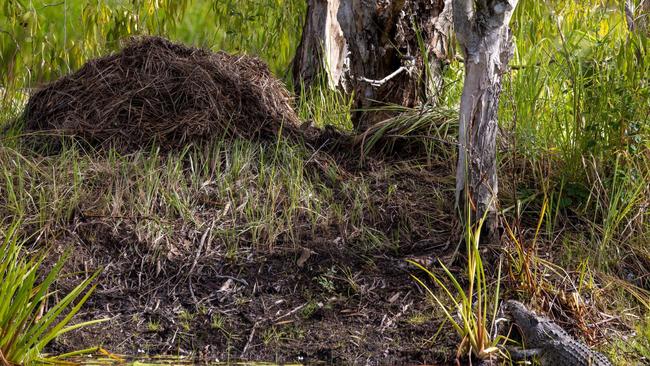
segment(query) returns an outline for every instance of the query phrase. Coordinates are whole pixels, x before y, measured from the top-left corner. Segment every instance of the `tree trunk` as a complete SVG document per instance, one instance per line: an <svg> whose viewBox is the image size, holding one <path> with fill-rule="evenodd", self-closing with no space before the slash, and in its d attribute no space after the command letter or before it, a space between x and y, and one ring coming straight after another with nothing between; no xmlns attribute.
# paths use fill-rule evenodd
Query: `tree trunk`
<svg viewBox="0 0 650 366"><path fill-rule="evenodd" d="M448 53L448 37L451 26L450 0L308 0L308 9L301 41L293 63L293 77L297 92L302 87L308 87L319 82L319 77L324 78L330 88L336 88L354 96L354 109L353 120L358 130L386 117L383 113L368 113L367 109L379 105L392 103L407 106L414 106L421 101L436 100L442 85L441 71Z"/></svg>
<svg viewBox="0 0 650 366"><path fill-rule="evenodd" d="M634 32L641 31L650 34L650 0L641 0L639 4L635 7L635 2L632 0L626 0L624 6L626 21L628 28L629 32Z"/></svg>
<svg viewBox="0 0 650 366"><path fill-rule="evenodd" d="M497 116L502 77L513 54L512 40L508 24L518 0L453 0L453 16L455 32L464 55L465 77L459 116L459 151L457 171L456 200L457 206L463 208L464 219L469 211L470 222L474 223L486 216L483 229L490 242L497 238L497 198L498 188L496 154ZM467 198L469 205L461 205Z"/></svg>
<svg viewBox="0 0 650 366"><path fill-rule="evenodd" d="M650 0L642 0L639 7L640 26L648 33L650 33Z"/></svg>

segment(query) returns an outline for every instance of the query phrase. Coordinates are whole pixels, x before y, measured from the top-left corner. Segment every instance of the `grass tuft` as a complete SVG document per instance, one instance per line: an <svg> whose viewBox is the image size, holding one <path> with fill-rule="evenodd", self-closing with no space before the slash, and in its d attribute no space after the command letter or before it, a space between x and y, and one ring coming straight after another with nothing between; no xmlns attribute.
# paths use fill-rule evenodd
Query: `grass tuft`
<svg viewBox="0 0 650 366"><path fill-rule="evenodd" d="M41 359L41 353L45 346L55 338L70 331L101 322L106 319L95 320L69 325L71 321L95 289L96 285L91 285L98 275L98 271L80 283L69 293L57 301L53 300L55 293L50 292L50 287L59 276L67 255L59 259L45 275L44 279L39 282L40 271L46 255L25 258L18 231L20 225L17 220L7 229L0 231L2 242L0 246L0 323L0 365L6 366L31 363Z"/></svg>

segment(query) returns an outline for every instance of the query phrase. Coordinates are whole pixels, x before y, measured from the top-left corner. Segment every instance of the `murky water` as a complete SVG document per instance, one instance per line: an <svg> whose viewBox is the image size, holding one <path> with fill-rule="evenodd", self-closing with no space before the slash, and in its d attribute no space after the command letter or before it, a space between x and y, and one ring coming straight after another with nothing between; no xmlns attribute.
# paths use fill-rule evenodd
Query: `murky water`
<svg viewBox="0 0 650 366"><path fill-rule="evenodd" d="M164 365L217 365L266 366L266 365L273 366L277 363L263 362L248 362L244 361L230 362L215 361L211 362L207 361L199 361L188 358L178 357L138 357L119 355L113 355L109 356L84 356L65 359L65 363L71 362L72 364L84 366L98 365L98 366L121 365L143 366ZM297 363L295 364L282 364L289 366L302 365Z"/></svg>

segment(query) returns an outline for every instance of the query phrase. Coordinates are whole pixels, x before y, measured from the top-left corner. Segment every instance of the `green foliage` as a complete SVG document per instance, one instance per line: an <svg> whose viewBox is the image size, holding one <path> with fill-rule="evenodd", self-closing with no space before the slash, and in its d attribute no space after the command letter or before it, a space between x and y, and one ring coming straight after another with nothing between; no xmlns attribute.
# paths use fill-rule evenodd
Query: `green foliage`
<svg viewBox="0 0 650 366"><path fill-rule="evenodd" d="M99 272L84 280L69 293L56 302L52 300L54 293L50 292L50 286L58 279L66 257L59 259L39 283L39 277L44 256L25 258L17 229L21 226L15 221L7 230L0 231L1 240L0 249L0 365L13 364L28 364L40 358L42 349L57 336L76 329L103 321L97 320L68 325L94 290L96 285L90 286Z"/></svg>
<svg viewBox="0 0 650 366"><path fill-rule="evenodd" d="M488 285L488 281L478 247L480 240L481 229L486 217L484 217L473 227L467 224L465 235L467 262L466 272L468 284L464 290L459 281L441 261L440 265L448 280L452 283L453 287L446 286L440 277L416 261L409 260L409 262L426 273L429 278L443 291L443 297L439 296L417 276L411 275L426 291L435 304L440 308L461 339L458 349L458 355L471 353L480 359L487 359L496 354L503 355L498 345L506 340L495 331L500 290L501 264L498 269L496 288L491 290ZM444 298L451 302L450 306L445 305ZM452 315L455 311L458 316L458 320Z"/></svg>
<svg viewBox="0 0 650 366"><path fill-rule="evenodd" d="M501 113L503 125L514 124L521 149L532 158L558 153L566 172L572 177L581 177L583 172L580 160L582 156L593 155L599 159L609 160L618 152L638 153L649 147L647 126L650 122L650 89L647 84L650 79L650 64L647 60L648 36L642 32L628 32L621 1L614 4L594 0L578 2L563 0L559 1L525 1L518 5L512 23L517 51L513 62L515 69L506 83L504 95L513 99L513 105L504 104Z"/></svg>
<svg viewBox="0 0 650 366"><path fill-rule="evenodd" d="M119 46L119 40L132 35L155 33L156 34L168 34L174 30L174 26L182 17L190 1L184 0L116 0L66 1L57 2L43 1L3 0L0 4L0 58L2 66L2 86L20 88L32 86L43 81L52 79L79 67L87 60Z"/></svg>
<svg viewBox="0 0 650 366"><path fill-rule="evenodd" d="M643 222L648 198L647 193L647 184L650 180L650 171L647 166L637 165L636 161L632 160L627 163L627 167L623 166L625 158L619 154L615 160L610 177L603 179L597 176L593 178L592 190L589 200L595 202L588 206L593 208L591 220L593 241L598 243L597 259L602 267L613 267L621 256L621 252L630 247L626 239L630 239L630 232L644 232Z"/></svg>
<svg viewBox="0 0 650 366"><path fill-rule="evenodd" d="M637 355L646 360L650 359L650 317L637 322L636 328L636 334L632 337L628 339L621 339L615 340L615 344L608 356L618 365L625 365L634 364L627 358L631 355Z"/></svg>
<svg viewBox="0 0 650 366"><path fill-rule="evenodd" d="M379 122L371 126L359 136L362 153L367 155L374 149L378 150L385 154L391 154L397 145L406 145L410 140L423 145L429 156L434 157L441 161L450 161L455 158L448 146L452 144L447 138L456 135L458 115L455 110L430 106L426 105L416 109L393 105L380 108L384 111L399 112L395 116Z"/></svg>
<svg viewBox="0 0 650 366"><path fill-rule="evenodd" d="M528 205L540 216L532 245L557 235L563 214L568 213L587 226L583 237L570 244L579 255L571 262L594 263L597 268L612 271L622 257L638 267L647 262L650 214L647 209L650 172L650 67L647 34L627 30L621 1L584 0L520 1L512 21L516 50L512 72L505 76L499 120L505 137L515 148L501 150L502 169L508 161L523 166L524 185L514 181L519 216L529 216ZM105 157L68 146L57 156L33 157L19 145L19 126L0 136L0 207L5 218L23 217L26 224L44 232L63 225L81 208L106 217L152 218L138 221L132 229L139 239L146 241L169 237L175 222L201 229L211 220L220 221L209 232L210 237L228 243L226 258L236 258L240 244L273 245L278 239L292 241L296 223L306 216L314 234L326 228L358 233L361 244L378 246L391 239L368 223L368 215L380 216L371 196L376 193L364 179L346 180L333 160L322 164L326 177L311 179L305 172L314 162L305 148L282 141L271 147L245 141L216 141L167 156L154 150L123 156L111 151ZM117 49L121 40L132 35L153 34L209 48L257 55L268 63L272 71L290 83L288 69L299 40L306 5L304 0L94 0L88 1L0 0L0 127L20 113L31 88L80 67L87 60ZM489 331L490 290L477 249L468 245L470 286L464 290L446 267L442 276L427 273L445 293L438 300L454 326L475 352L490 353L496 343ZM410 111L376 126L364 141L364 149L391 149L381 143L386 136L414 134L433 128L437 139L428 147L434 159L453 161L453 148L438 148L456 132L449 111L456 109L462 87L463 65L453 60L445 75L445 90L441 97L447 110ZM302 92L296 104L300 116L320 127L330 125L349 130L351 97L319 86ZM531 293L540 292L538 261L525 252L517 230L509 233L517 248L513 261ZM19 268L34 277L41 258L27 259L18 255L17 230L11 230L13 260L1 263L6 268ZM315 279L324 289L337 290L330 276ZM33 278L36 293L51 283L49 275L39 286ZM507 192L509 172L505 172L501 194ZM476 231L467 230L469 243L475 243ZM212 326L223 330L223 322L215 316ZM19 354L0 345L4 354ZM50 333L44 330L34 347ZM461 320L451 316L460 310ZM445 289L442 279L452 282ZM52 298L46 290L41 298ZM38 351L26 351L36 358ZM535 197L546 197L542 204Z"/></svg>
<svg viewBox="0 0 650 366"><path fill-rule="evenodd" d="M5 88L19 90L31 87L77 69L89 59L119 48L121 40L133 35L160 35L192 44L235 52L246 52L258 55L269 63L273 71L281 74L285 72L299 41L297 29L301 29L305 5L303 1L291 0L228 1L184 0L105 0L52 2L45 0L0 0L0 85Z"/></svg>
<svg viewBox="0 0 650 366"><path fill-rule="evenodd" d="M303 21L303 15L306 9L306 2L299 0L262 0L250 1L228 0L213 2L211 10L214 15L213 25L207 24L207 34L213 34L214 40L211 45L219 49L223 49L233 52L246 52L259 56L270 64L272 70L281 77L288 78L288 68L299 42ZM216 33L211 27L216 27Z"/></svg>
<svg viewBox="0 0 650 366"><path fill-rule="evenodd" d="M505 76L499 118L505 138L511 143L512 149L500 155L503 161L513 162L513 172L507 172L502 177L520 178L514 184L513 205L523 208L518 217L536 214L544 203L534 197L544 197L547 201L545 224L547 239L557 235L561 220L570 217L587 223L580 257L571 261L577 266L588 257L599 270L620 271L622 258L627 257L639 273L646 271L641 265L644 256L637 246L632 250L632 242L647 241L650 228L647 224L650 188L647 184L650 173L650 84L649 39L647 31L640 29L632 33L628 28L623 7L625 2L590 0L582 1L560 0L556 1L527 1L519 3L511 23L516 47L511 72ZM638 17L648 16L637 13Z"/></svg>
<svg viewBox="0 0 650 366"><path fill-rule="evenodd" d="M325 80L321 80L320 82L308 89L301 87L301 92L297 104L297 112L302 119L311 121L316 126L322 128L326 126L333 126L342 130L349 131L353 129L351 118L351 111L353 100L352 96L346 96L341 91L329 89L325 86Z"/></svg>

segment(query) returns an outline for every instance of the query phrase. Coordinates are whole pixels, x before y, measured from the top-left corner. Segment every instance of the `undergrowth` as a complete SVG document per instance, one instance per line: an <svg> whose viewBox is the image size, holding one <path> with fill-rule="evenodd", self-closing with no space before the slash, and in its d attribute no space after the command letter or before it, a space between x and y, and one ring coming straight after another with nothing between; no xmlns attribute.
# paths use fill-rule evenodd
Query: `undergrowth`
<svg viewBox="0 0 650 366"><path fill-rule="evenodd" d="M6 366L28 364L42 360L42 352L46 345L61 335L79 328L105 321L104 319L95 320L69 325L71 321L91 295L97 285L91 285L99 273L98 271L80 283L71 292L61 295L60 299L55 299L56 293L51 291L51 287L59 277L67 255L60 258L49 271L45 271L44 279L40 279L43 263L47 254L34 255L29 258L25 257L23 241L20 237L20 223L16 220L6 229L0 230L0 279L2 283L0 287L0 365Z"/></svg>
<svg viewBox="0 0 650 366"><path fill-rule="evenodd" d="M506 337L497 333L497 316L500 297L501 271L501 262L496 273L496 285L492 285L486 273L479 249L481 229L486 217L481 218L476 224L470 225L468 216L464 234L464 240L466 245L467 261L465 274L467 283L464 289L460 282L464 280L455 276L442 262L438 263L444 272L446 278L453 286L446 286L442 278L416 261L408 260L411 264L425 273L445 295L439 295L416 275L412 275L416 282L423 287L436 307L442 310L446 318L461 339L456 356L456 363L460 364L459 357L464 356L475 357L481 360L497 359L497 357L507 357L502 350ZM452 302L450 306L445 305L447 301ZM446 296L446 301L441 299Z"/></svg>
<svg viewBox="0 0 650 366"><path fill-rule="evenodd" d="M54 239L83 219L102 221L114 231L127 230L140 242L150 244L161 258L195 254L185 240L193 235L224 243L222 257L236 261L250 247L272 250L333 231L340 240L365 252L376 250L393 251L411 236L433 235L449 224L444 201L453 188L453 173L439 166L454 166L455 154L453 112L457 107L462 85L462 64L452 59L446 71L442 108L409 109L358 137L356 156L392 153L400 142L424 148L426 158L404 157L388 162L366 174L355 174L339 160L312 152L309 147L283 141L261 144L253 141L220 139L164 154L155 148L127 155L91 149L71 141L57 155L36 155L21 139L22 129L15 122L32 87L78 68L87 60L118 48L118 40L134 34L158 34L212 48L260 55L290 85L287 69L299 39L305 1L118 1L114 7L105 2L1 2L0 36L1 81L0 98L0 228L6 232L21 217L20 235ZM501 209L507 225L504 240L506 277L501 295L530 299L536 306L578 329L587 340L609 350L620 365L647 357L647 324L636 320L648 314L650 283L650 108L648 35L627 29L622 1L520 1L512 23L516 47L512 70L505 76L500 115L501 130L499 160ZM331 126L350 131L349 98L323 87L301 92L296 108L302 118L319 127ZM439 211L412 212L395 202L405 192L394 176L421 176L428 172L427 178L416 182ZM604 335L611 339L630 333L637 322L638 334L632 344L602 342ZM615 325L603 320L602 314L623 314ZM415 219L428 230L416 234ZM399 213L404 220L392 220Z"/></svg>

